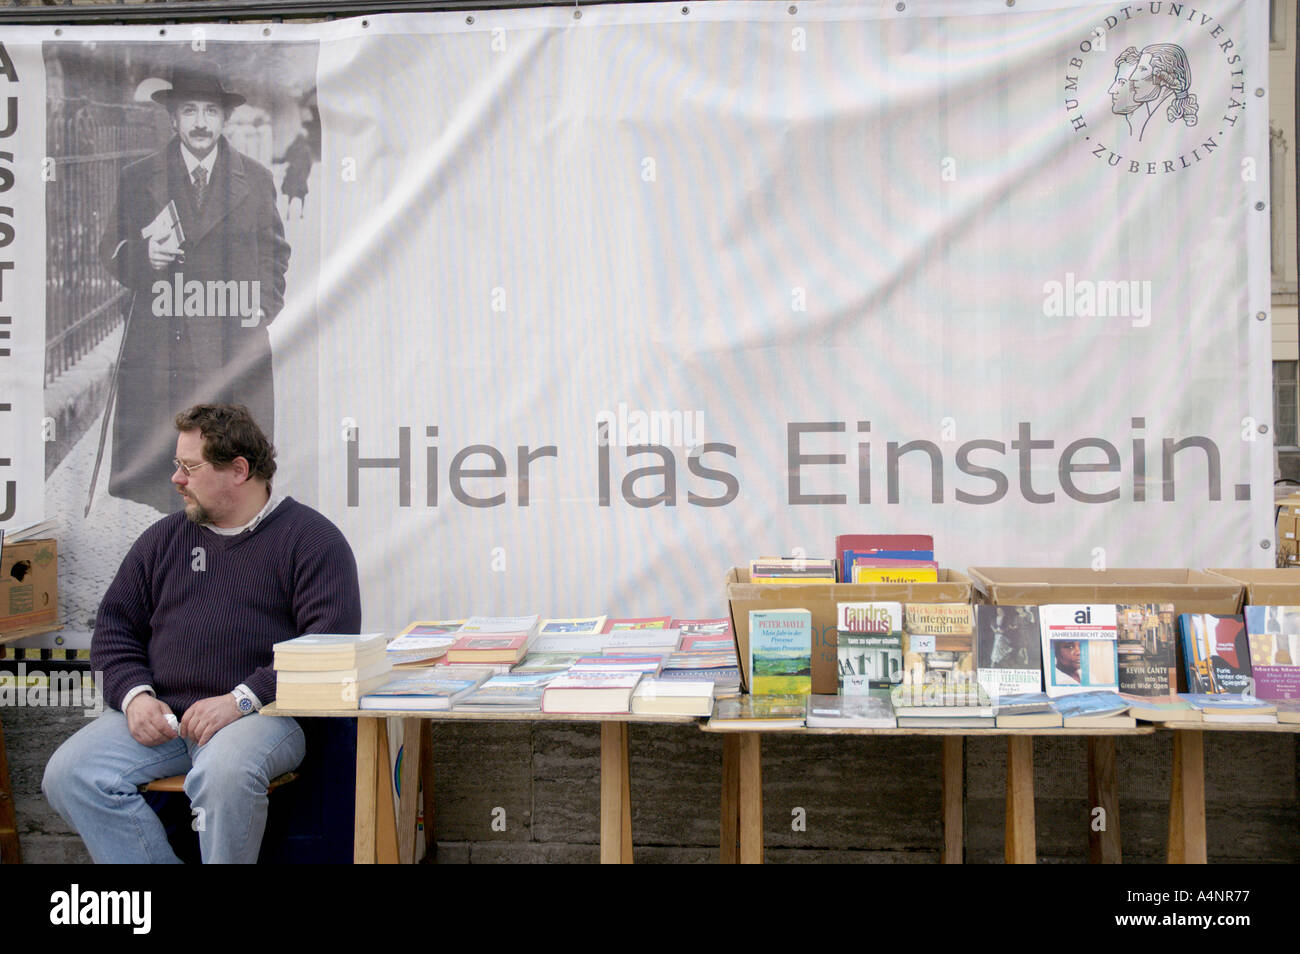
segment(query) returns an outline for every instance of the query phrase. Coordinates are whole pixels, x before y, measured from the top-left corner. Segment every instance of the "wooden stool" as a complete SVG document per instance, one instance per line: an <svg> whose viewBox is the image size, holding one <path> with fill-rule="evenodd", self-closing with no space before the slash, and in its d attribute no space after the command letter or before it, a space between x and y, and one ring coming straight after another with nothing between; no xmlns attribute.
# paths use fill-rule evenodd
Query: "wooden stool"
<svg viewBox="0 0 1300 954"><path fill-rule="evenodd" d="M141 792L153 792L184 793L183 785L186 775L174 775L152 781L139 787ZM281 775L270 781L267 790L268 794L300 777L296 771L291 771Z"/></svg>

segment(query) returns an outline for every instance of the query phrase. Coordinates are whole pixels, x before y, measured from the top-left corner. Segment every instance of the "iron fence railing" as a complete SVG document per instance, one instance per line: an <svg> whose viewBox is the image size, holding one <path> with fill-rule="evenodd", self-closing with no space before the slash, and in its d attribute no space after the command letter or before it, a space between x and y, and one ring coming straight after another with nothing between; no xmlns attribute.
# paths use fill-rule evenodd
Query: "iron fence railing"
<svg viewBox="0 0 1300 954"><path fill-rule="evenodd" d="M159 110L148 104L104 104L82 99L51 100L47 117L47 142L49 149L46 189L47 246L45 382L52 382L107 336L124 319L123 306L129 294L102 265L98 252L99 243L114 206L120 169L128 162L151 153L159 140Z"/></svg>

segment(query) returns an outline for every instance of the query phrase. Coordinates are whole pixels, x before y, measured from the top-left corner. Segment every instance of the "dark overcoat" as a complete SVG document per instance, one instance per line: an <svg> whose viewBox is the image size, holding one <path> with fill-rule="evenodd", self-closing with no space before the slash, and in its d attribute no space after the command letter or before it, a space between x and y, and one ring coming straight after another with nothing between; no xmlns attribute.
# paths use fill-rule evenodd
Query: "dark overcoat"
<svg viewBox="0 0 1300 954"><path fill-rule="evenodd" d="M274 434L274 394L268 324L281 311L290 249L276 205L276 192L270 171L218 138L218 153L200 212L176 137L161 151L122 169L116 205L100 246L105 267L134 294L119 368L109 493L171 512L180 500L169 480L177 437L172 422L176 413L200 402L244 403L267 434ZM149 266L147 240L140 235L171 199L175 201L185 238L183 260L158 271ZM255 300L260 314L244 313Z"/></svg>

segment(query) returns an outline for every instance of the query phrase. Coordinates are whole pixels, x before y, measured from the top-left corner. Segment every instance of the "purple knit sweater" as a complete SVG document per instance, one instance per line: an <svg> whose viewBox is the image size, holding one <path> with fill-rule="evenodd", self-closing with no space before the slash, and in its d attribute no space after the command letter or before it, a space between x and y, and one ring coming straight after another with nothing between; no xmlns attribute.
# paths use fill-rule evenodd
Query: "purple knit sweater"
<svg viewBox="0 0 1300 954"><path fill-rule="evenodd" d="M287 497L253 529L236 536L222 536L187 520L181 511L156 522L131 547L99 608L91 650L92 668L102 672L105 701L118 709L127 690L146 683L178 715L199 699L228 693L243 682L264 704L276 698L275 676L271 667L274 643L307 633L358 634L362 615L356 561L344 535L323 515Z"/></svg>

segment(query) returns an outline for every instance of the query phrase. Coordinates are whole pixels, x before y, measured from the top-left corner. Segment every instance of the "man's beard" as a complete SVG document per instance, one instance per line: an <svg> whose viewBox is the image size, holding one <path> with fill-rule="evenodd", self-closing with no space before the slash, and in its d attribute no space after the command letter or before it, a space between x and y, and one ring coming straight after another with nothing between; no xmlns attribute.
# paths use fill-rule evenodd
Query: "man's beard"
<svg viewBox="0 0 1300 954"><path fill-rule="evenodd" d="M202 525L211 523L211 516L207 510L202 505L192 498L188 497L183 497L186 503L185 510L185 514L188 520L194 523Z"/></svg>

